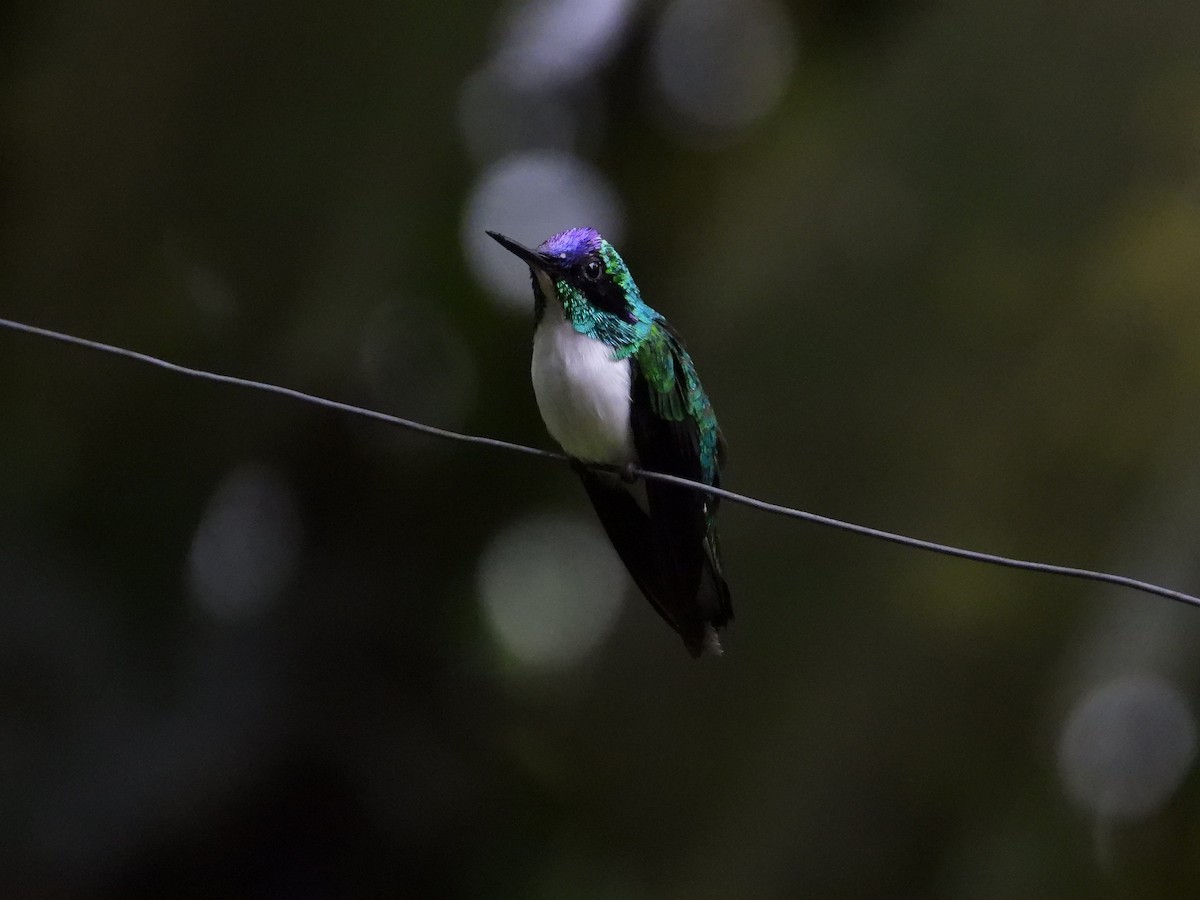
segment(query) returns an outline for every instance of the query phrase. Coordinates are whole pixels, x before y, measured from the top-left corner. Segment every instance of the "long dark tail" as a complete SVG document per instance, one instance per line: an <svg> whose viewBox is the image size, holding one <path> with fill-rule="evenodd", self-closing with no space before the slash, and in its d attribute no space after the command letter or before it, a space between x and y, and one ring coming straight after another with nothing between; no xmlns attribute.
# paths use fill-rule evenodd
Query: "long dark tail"
<svg viewBox="0 0 1200 900"><path fill-rule="evenodd" d="M707 649L720 652L715 629L723 627L732 617L728 588L720 572L719 556L714 543L705 540L701 571L677 572L677 555L670 546L664 546L664 538L630 492L612 477L581 469L580 477L607 535L635 583L660 616L678 633L693 656L699 656Z"/></svg>

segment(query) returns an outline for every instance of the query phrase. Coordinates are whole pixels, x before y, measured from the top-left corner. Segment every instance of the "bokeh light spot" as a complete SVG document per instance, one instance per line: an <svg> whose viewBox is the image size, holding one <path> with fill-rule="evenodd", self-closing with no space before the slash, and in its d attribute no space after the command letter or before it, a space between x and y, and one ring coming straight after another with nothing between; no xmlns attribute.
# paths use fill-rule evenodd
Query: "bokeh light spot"
<svg viewBox="0 0 1200 900"><path fill-rule="evenodd" d="M187 562L187 578L192 598L198 607L216 619L227 621L251 620L269 609L294 572L299 558L301 531L298 510L289 485L274 470L262 465L248 464L234 470L219 485L209 501L193 538Z"/></svg>
<svg viewBox="0 0 1200 900"><path fill-rule="evenodd" d="M601 643L614 627L624 600L624 570L599 526L573 515L544 514L516 520L496 535L479 560L478 585L482 605L495 638L511 656L527 666L555 668L573 664Z"/></svg>
<svg viewBox="0 0 1200 900"><path fill-rule="evenodd" d="M495 56L494 64L514 84L527 89L543 89L573 82L589 75L609 60L618 45L635 6L634 0L528 0L515 7L503 28L501 44Z"/></svg>
<svg viewBox="0 0 1200 900"><path fill-rule="evenodd" d="M787 10L775 0L675 0L664 13L653 39L651 63L655 84L669 111L688 125L707 131L726 131L746 128L771 111L780 102L797 59L795 30Z"/></svg>
<svg viewBox="0 0 1200 900"><path fill-rule="evenodd" d="M1158 677L1122 677L1099 686L1081 700L1071 712L1063 728L1058 747L1059 773L1069 794L1081 806L1100 818L1135 819L1151 815L1162 807L1183 780L1194 761L1198 745L1195 717L1180 692L1170 683Z"/></svg>

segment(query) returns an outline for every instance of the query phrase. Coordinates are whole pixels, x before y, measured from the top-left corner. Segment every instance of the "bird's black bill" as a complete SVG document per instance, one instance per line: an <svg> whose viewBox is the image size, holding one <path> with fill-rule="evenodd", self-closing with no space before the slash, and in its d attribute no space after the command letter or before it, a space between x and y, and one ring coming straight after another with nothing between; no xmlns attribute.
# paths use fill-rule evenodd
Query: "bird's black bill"
<svg viewBox="0 0 1200 900"><path fill-rule="evenodd" d="M541 269L547 269L548 261L539 253L499 233L490 230L485 232L503 247L531 266Z"/></svg>

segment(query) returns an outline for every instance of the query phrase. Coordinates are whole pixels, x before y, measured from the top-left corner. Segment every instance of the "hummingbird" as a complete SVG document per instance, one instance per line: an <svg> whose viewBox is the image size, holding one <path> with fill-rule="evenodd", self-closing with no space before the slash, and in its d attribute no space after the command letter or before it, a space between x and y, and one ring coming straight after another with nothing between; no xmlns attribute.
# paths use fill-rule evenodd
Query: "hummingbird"
<svg viewBox="0 0 1200 900"><path fill-rule="evenodd" d="M570 458L611 543L640 591L695 656L722 651L717 631L733 618L729 589L722 572L715 521L718 497L649 479L639 487L631 476L634 465L719 487L726 449L713 409L680 337L662 315L645 303L631 273L616 249L593 228L574 228L554 235L533 250L495 231L486 233L530 267L535 318L531 371L535 398L547 430ZM597 470L588 463L616 466L616 471Z"/></svg>

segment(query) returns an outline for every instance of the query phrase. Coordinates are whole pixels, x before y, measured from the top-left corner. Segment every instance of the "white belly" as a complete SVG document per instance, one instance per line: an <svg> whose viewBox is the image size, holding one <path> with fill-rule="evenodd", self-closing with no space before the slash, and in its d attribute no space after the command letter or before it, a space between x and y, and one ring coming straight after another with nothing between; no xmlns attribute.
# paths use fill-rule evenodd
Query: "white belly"
<svg viewBox="0 0 1200 900"><path fill-rule="evenodd" d="M631 372L629 360L613 360L611 347L576 332L552 298L535 333L531 370L534 391L541 415L550 433L568 455L584 460L621 465L636 461L630 425Z"/></svg>

